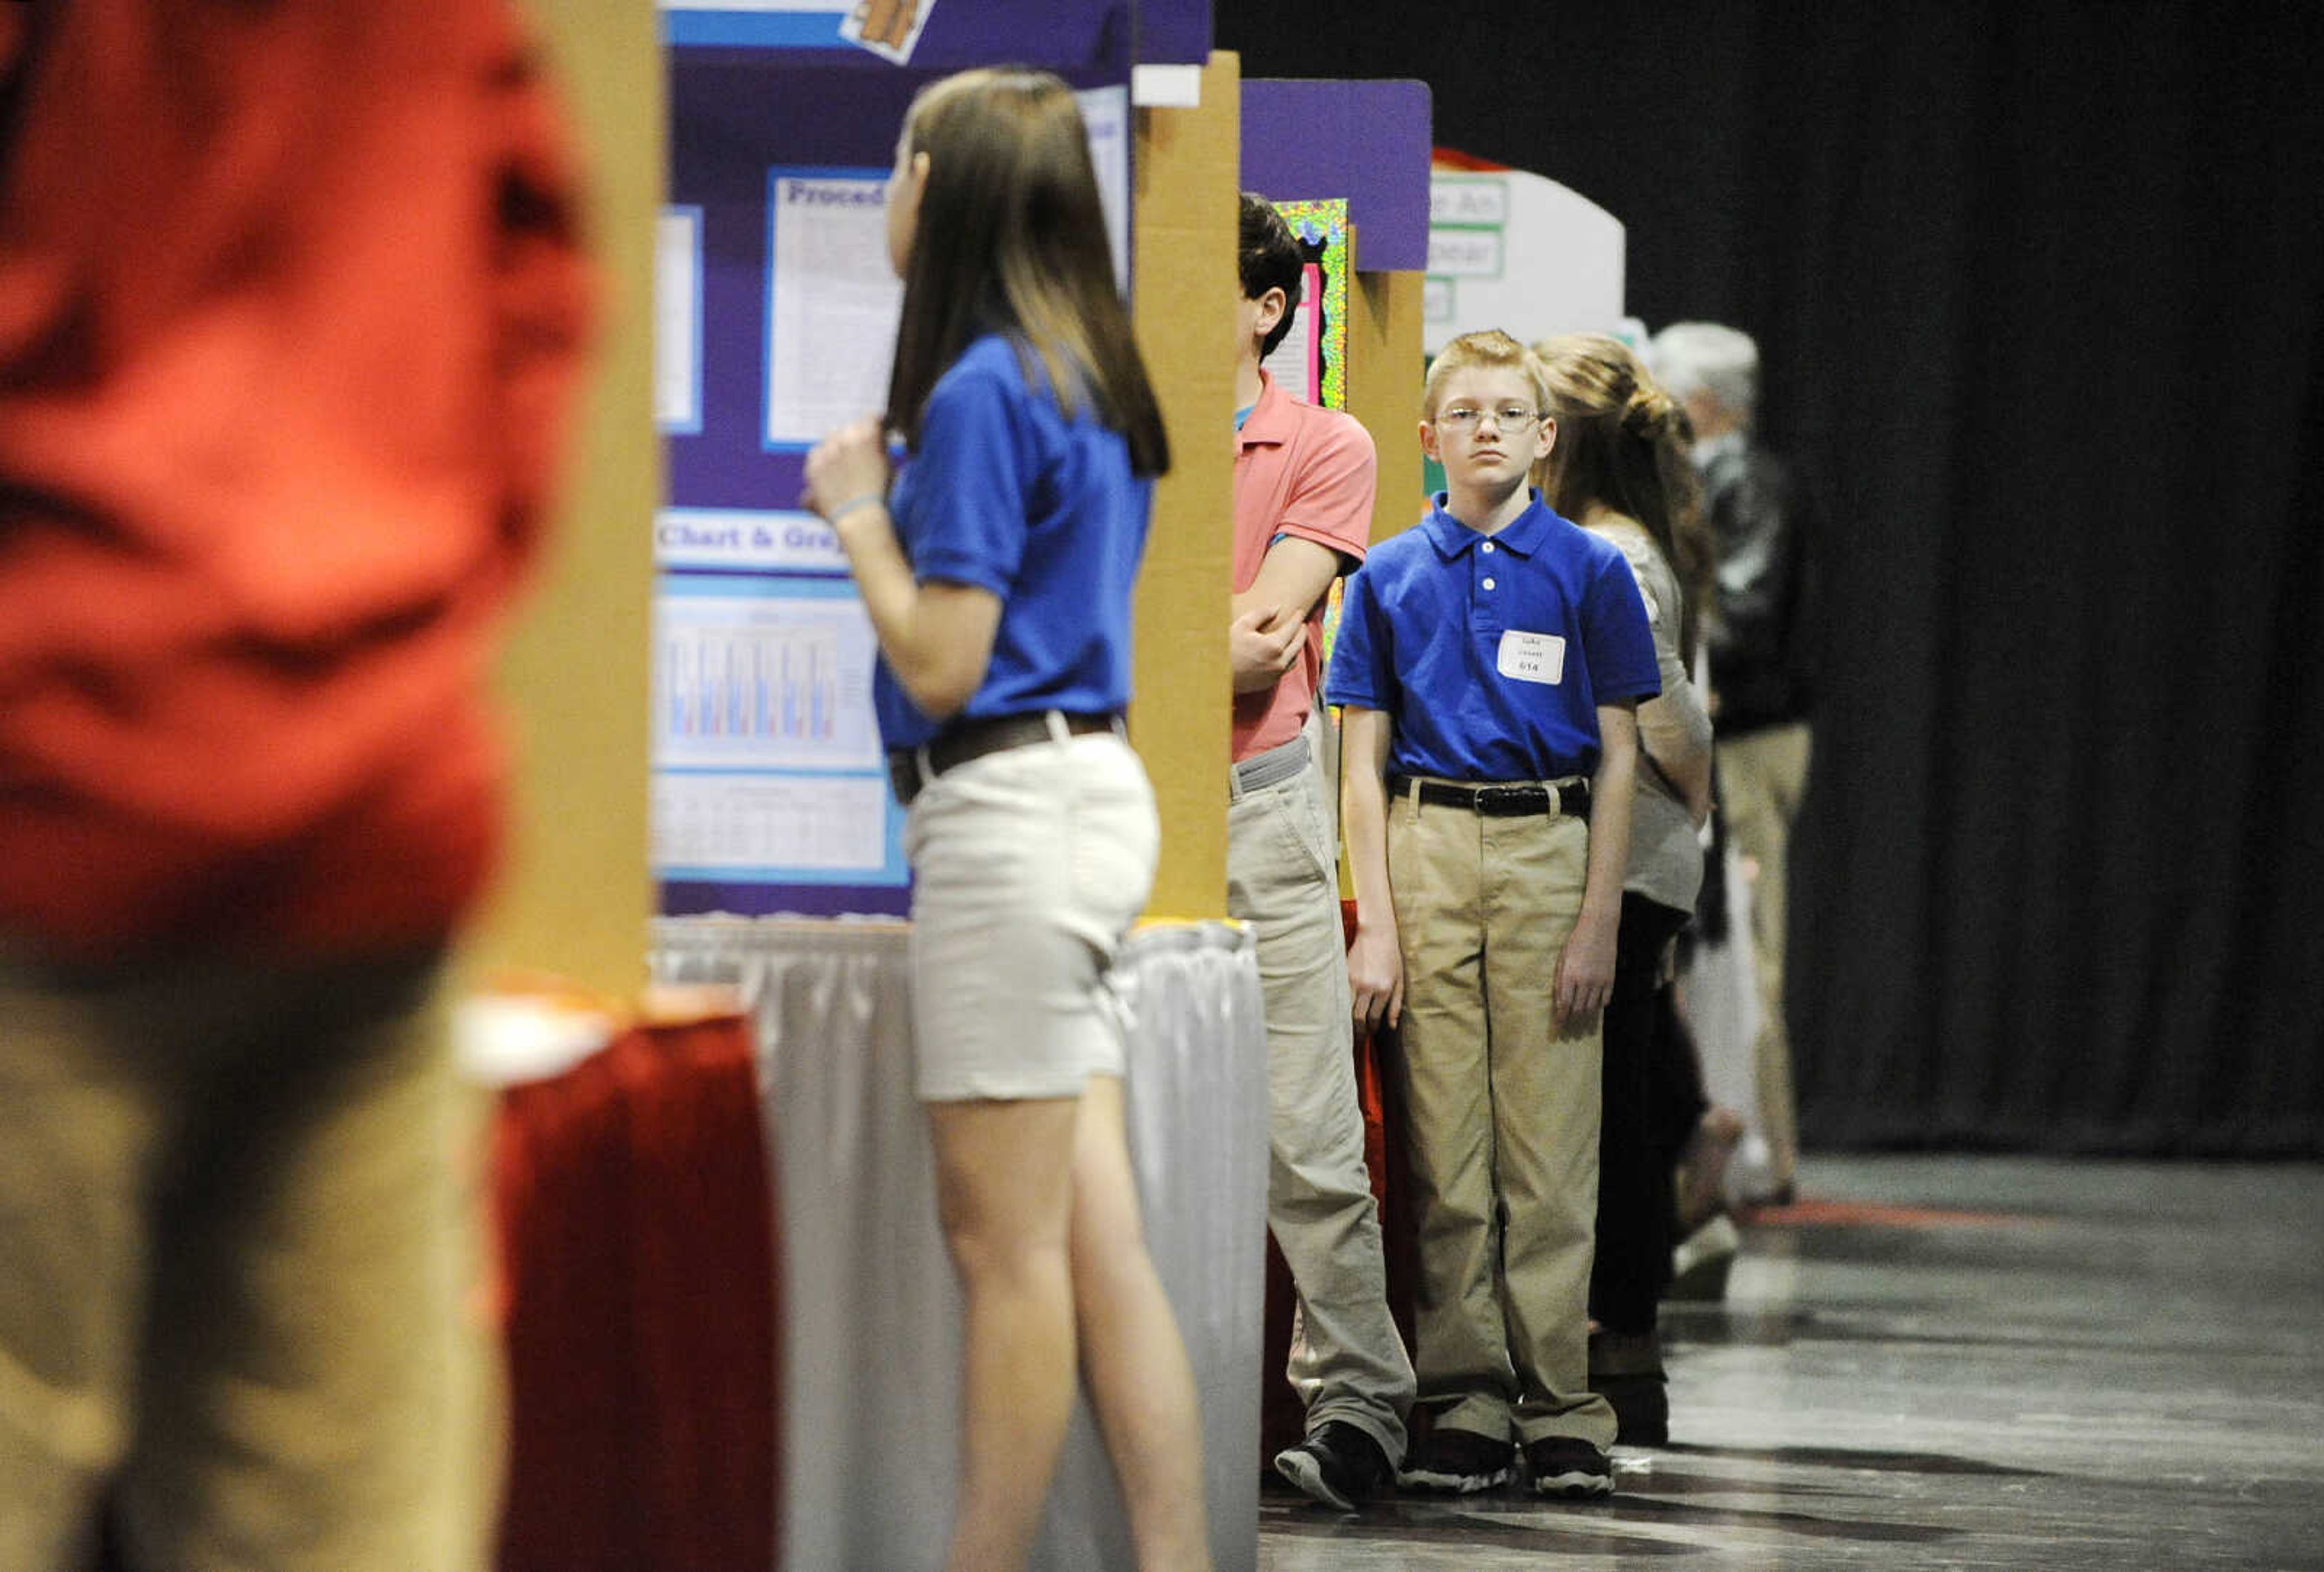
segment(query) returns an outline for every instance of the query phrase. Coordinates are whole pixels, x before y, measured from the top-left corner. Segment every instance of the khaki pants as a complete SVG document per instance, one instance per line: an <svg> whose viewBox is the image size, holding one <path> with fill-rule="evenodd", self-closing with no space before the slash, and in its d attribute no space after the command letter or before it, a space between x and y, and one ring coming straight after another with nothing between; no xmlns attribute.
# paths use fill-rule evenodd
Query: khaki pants
<svg viewBox="0 0 2324 1572"><path fill-rule="evenodd" d="M1354 1074L1351 1013L1330 809L1321 768L1313 762L1295 778L1246 791L1236 786L1229 811L1228 911L1253 929L1265 1000L1270 1096L1268 1225L1291 1272L1299 1307L1286 1376L1305 1408L1310 1434L1332 1419L1351 1423L1373 1437L1393 1465L1405 1455L1405 1420L1415 1394L1415 1374L1388 1304L1382 1238L1364 1150L1364 1128Z"/></svg>
<svg viewBox="0 0 2324 1572"><path fill-rule="evenodd" d="M1584 893L1588 827L1567 816L1485 817L1465 809L1418 805L1407 795L1388 804L1388 865L1406 982L1401 1030L1420 1258L1416 1361L1420 1398L1441 1426L1529 1443L1556 1434L1610 1446L1617 1426L1610 1406L1587 1388L1587 1295L1592 1263L1600 1110L1600 1048L1597 1021L1566 1039L1552 1039L1554 971Z"/></svg>
<svg viewBox="0 0 2324 1572"><path fill-rule="evenodd" d="M1762 1008L1761 1027L1753 1047L1755 1090L1762 1135L1769 1145L1769 1181L1780 1190L1794 1184L1798 1151L1795 1105L1784 1005L1787 856L1789 837L1802 802L1810 760L1810 729L1804 722L1718 739L1720 798L1728 828L1740 854L1757 863L1750 903L1753 942Z"/></svg>
<svg viewBox="0 0 2324 1572"><path fill-rule="evenodd" d="M454 1572L484 1567L497 1490L498 1384L491 1378L470 1185L476 1100L460 1090L447 1058L435 957L386 963L276 969L214 965L90 976L0 961L0 1567L27 1572L79 1567L97 1500L110 1494L133 1564L187 1572L309 1569L318 1572Z"/></svg>

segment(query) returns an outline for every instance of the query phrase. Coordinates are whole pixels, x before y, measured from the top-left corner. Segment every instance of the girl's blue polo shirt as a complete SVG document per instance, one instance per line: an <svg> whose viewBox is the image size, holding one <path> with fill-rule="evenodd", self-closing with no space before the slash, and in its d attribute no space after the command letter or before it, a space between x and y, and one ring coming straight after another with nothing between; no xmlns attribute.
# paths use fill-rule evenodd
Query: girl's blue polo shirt
<svg viewBox="0 0 2324 1572"><path fill-rule="evenodd" d="M1031 389L1010 339L992 333L975 339L937 382L927 403L918 450L905 461L893 489L890 510L916 578L984 587L1001 597L1002 607L988 670L962 715L979 718L1054 708L1084 713L1120 712L1130 698L1130 599L1148 524L1152 482L1134 476L1125 437L1102 424L1088 402L1068 421L1038 369ZM890 748L918 746L939 728L915 707L882 658L875 673L873 701L883 742Z"/></svg>
<svg viewBox="0 0 2324 1572"><path fill-rule="evenodd" d="M1377 546L1347 584L1324 701L1385 712L1392 720L1389 772L1471 781L1542 781L1592 773L1599 760L1598 705L1658 695L1661 683L1650 629L1636 581L1618 548L1553 513L1536 494L1526 511L1492 537L1483 536L1446 513L1442 492L1420 524Z"/></svg>

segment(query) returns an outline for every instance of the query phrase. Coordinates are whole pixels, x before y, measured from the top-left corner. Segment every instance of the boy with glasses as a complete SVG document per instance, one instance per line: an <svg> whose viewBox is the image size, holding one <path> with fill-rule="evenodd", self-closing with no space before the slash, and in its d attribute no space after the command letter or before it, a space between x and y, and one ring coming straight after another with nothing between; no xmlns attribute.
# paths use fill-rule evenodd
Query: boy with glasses
<svg viewBox="0 0 2324 1572"><path fill-rule="evenodd" d="M1346 708L1344 819L1359 914L1349 971L1358 1022L1400 1026L1420 1258L1416 1359L1420 1401L1434 1422L1398 1476L1408 1486L1467 1494L1508 1480L1520 1446L1536 1491L1562 1497L1607 1494L1616 1416L1587 1383L1587 1291L1592 1261L1600 1086L1599 1017L1610 991L1635 782L1637 704L1661 689L1644 602L1619 550L1554 513L1526 483L1556 439L1540 365L1508 335L1489 330L1456 338L1433 365L1424 392L1423 448L1443 466L1448 485L1418 527L1379 545L1349 584L1325 698Z"/></svg>
<svg viewBox="0 0 2324 1572"><path fill-rule="evenodd" d="M1264 197L1242 195L1240 227L1232 660L1234 704L1228 854L1228 911L1251 927L1259 948L1268 1041L1270 1100L1269 1227L1291 1272L1300 1311L1286 1375L1306 1410L1306 1437L1275 1458L1277 1471L1315 1502L1350 1511L1387 1485L1405 1450L1405 1420L1416 1390L1411 1364L1387 1304L1384 1257L1357 1093L1333 817L1311 723L1321 666L1321 615L1331 581L1364 557L1369 542L1377 469L1373 441L1354 418L1296 402L1259 368L1286 334L1301 291L1305 258L1283 218Z"/></svg>

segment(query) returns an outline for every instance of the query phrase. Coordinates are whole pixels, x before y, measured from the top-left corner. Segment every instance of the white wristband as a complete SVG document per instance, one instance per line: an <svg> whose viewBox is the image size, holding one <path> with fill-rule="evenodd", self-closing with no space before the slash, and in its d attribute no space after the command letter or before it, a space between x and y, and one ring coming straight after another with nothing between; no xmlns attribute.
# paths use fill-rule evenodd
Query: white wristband
<svg viewBox="0 0 2324 1572"><path fill-rule="evenodd" d="M885 496L883 492L862 494L825 513L825 521L835 528L844 517L867 505L880 505L884 507Z"/></svg>

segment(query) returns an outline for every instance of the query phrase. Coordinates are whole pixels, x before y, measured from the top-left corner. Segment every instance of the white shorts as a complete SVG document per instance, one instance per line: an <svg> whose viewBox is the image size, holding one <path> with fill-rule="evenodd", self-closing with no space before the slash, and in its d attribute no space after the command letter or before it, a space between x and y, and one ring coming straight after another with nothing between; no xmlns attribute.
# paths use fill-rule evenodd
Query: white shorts
<svg viewBox="0 0 2324 1572"><path fill-rule="evenodd" d="M928 781L908 809L904 841L915 880L909 954L918 1097L924 1101L1074 1097L1091 1076L1122 1074L1126 1022L1107 977L1121 940L1151 894L1160 834L1151 787L1138 756L1118 735L1096 732L997 752L967 762Z"/></svg>

